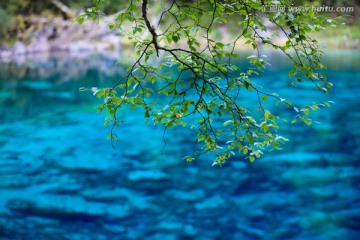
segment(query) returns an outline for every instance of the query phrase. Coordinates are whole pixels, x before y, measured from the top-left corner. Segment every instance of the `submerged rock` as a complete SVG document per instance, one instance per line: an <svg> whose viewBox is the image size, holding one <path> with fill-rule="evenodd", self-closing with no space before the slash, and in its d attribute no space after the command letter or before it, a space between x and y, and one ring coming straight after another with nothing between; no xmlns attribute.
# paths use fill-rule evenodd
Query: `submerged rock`
<svg viewBox="0 0 360 240"><path fill-rule="evenodd" d="M165 194L167 195L171 198L177 199L181 201L198 201L202 200L205 196L205 195L204 191L200 189L191 191L183 191L172 189L173 190L166 191Z"/></svg>
<svg viewBox="0 0 360 240"><path fill-rule="evenodd" d="M161 222L156 228L158 230L164 231L175 232L179 231L183 228L183 224L182 224L178 222L164 221L165 222Z"/></svg>
<svg viewBox="0 0 360 240"><path fill-rule="evenodd" d="M105 231L113 233L123 233L127 231L128 230L124 227L120 225L112 224L104 224L103 226Z"/></svg>
<svg viewBox="0 0 360 240"><path fill-rule="evenodd" d="M250 227L247 225L238 224L237 227L240 230L245 234L247 240L248 238L252 239L264 239L265 233L265 231L261 229L252 227Z"/></svg>
<svg viewBox="0 0 360 240"><path fill-rule="evenodd" d="M168 179L169 177L169 175L159 170L135 170L128 173L128 179L131 181L142 181L157 180L161 180Z"/></svg>
<svg viewBox="0 0 360 240"><path fill-rule="evenodd" d="M87 202L78 198L56 198L48 197L37 201L20 198L12 198L7 202L6 206L9 210L28 216L37 216L61 220L64 221L85 221L93 222L97 220L103 220L110 219L108 220L120 219L129 216L129 206L125 205L107 205L99 203Z"/></svg>
<svg viewBox="0 0 360 240"><path fill-rule="evenodd" d="M151 206L149 202L147 201L152 198L148 196L144 196L138 192L133 191L129 189L123 188L118 188L116 189L93 189L84 191L82 194L83 197L90 200L104 202L108 202L119 203L119 200L123 200L127 202L127 204L128 204L140 210L144 210L150 208Z"/></svg>
<svg viewBox="0 0 360 240"><path fill-rule="evenodd" d="M209 198L202 202L198 203L195 205L195 209L200 210L206 210L217 209L225 205L225 201L222 197L218 196L216 196Z"/></svg>

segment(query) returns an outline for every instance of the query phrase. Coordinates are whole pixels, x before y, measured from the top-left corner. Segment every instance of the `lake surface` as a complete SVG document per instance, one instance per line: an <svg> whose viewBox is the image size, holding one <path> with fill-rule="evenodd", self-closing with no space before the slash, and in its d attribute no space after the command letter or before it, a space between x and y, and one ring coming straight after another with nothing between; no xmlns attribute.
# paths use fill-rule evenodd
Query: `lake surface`
<svg viewBox="0 0 360 240"><path fill-rule="evenodd" d="M305 85L291 89L286 73L290 68L286 60L271 52L267 53L272 64L262 76L255 80L295 102L306 104L315 101L333 100L335 104L311 116L318 122L311 125L283 123L281 134L290 139L282 151L267 152L264 157L252 163L239 156L232 159L221 168L211 166L213 160L203 157L189 164L181 159L193 146L192 132L176 128L167 131L165 149L162 137L163 128L145 124L142 112L125 109L119 114L126 121L118 131L120 139L114 150L106 137L108 130L103 127L104 115L96 113L95 107L100 103L90 92L79 92L79 87L109 86L115 82L125 67L121 65L115 65L116 61L100 56L80 59L56 58L33 62L0 64L0 239L161 239L325 239L360 239L360 52L329 52L325 58L328 79L334 83L334 90L327 95Z"/></svg>

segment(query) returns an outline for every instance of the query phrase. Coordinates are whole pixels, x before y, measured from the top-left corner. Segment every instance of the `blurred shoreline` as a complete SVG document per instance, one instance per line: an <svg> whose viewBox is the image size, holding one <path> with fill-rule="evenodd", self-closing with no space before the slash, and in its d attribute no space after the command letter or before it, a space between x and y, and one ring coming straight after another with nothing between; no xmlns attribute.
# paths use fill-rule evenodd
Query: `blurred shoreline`
<svg viewBox="0 0 360 240"><path fill-rule="evenodd" d="M87 58L93 55L103 55L109 58L117 59L125 52L132 52L132 43L127 38L123 38L118 32L109 29L108 24L110 19L98 22L85 21L82 25L60 17L52 18L41 16L31 15L22 19L26 24L27 28L22 32L17 34L17 37L10 43L0 42L0 62L5 63L14 62L21 65L28 61L42 61L59 56L61 58L65 57L76 58ZM357 36L356 26L345 26L332 29L328 29L319 33L314 33L313 37L318 41L320 45L326 46L328 50L360 50L360 37ZM220 27L214 31L219 32L223 42L233 42L232 30L225 27ZM239 45L239 50L253 50L250 46L243 43L240 38ZM285 43L287 39L279 33L279 37L273 40L279 43ZM187 44L181 38L178 45ZM273 27L269 21L267 28L271 29ZM146 37L146 32L143 37Z"/></svg>
<svg viewBox="0 0 360 240"><path fill-rule="evenodd" d="M17 62L21 64L28 59L37 59L41 60L58 55L66 55L73 57L87 58L91 55L98 53L117 58L122 47L121 37L117 36L116 32L112 31L108 28L106 23L101 23L97 24L89 21L85 22L81 25L61 18L48 18L41 16L30 16L24 20L29 27L17 37L15 41L11 44L0 43L0 62Z"/></svg>

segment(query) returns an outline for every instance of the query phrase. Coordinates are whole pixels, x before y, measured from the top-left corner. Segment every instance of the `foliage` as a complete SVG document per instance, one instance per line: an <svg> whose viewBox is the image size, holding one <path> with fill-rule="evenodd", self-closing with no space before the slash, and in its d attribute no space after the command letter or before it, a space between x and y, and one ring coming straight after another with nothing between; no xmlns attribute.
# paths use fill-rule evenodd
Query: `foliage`
<svg viewBox="0 0 360 240"><path fill-rule="evenodd" d="M18 26L24 24L23 17L34 14L36 15L55 16L62 16L68 18L72 16L65 15L54 2L59 2L65 6L68 6L70 10L75 12L78 10L85 9L92 6L92 0L41 0L43 1L35 0L13 0L9 1L0 1L0 17L2 21L0 23L0 39L9 41L10 40L15 40L12 38L16 38L19 28L30 27L28 23L27 26ZM120 3L116 0L108 0L98 9L108 14L114 13L120 10L124 7L126 3Z"/></svg>
<svg viewBox="0 0 360 240"><path fill-rule="evenodd" d="M0 6L0 18L2 21L0 23L0 39L4 37L9 29L10 29L12 24L11 23L11 16L8 15L6 11L4 11Z"/></svg>
<svg viewBox="0 0 360 240"><path fill-rule="evenodd" d="M22 14L40 14L45 11L51 11L55 13L61 13L57 7L53 4L52 0L41 0L43 1L35 0L13 0L9 1L4 1L0 2L0 7L6 12L11 15ZM122 9L125 5L124 3L120 3L116 0L108 0L103 3L99 9L104 12L109 14L113 13ZM61 3L66 5L71 8L81 9L93 6L91 0L60 0Z"/></svg>
<svg viewBox="0 0 360 240"><path fill-rule="evenodd" d="M136 59L123 76L113 87L101 89L93 88L94 95L104 100L98 111L108 110L109 115L105 120L105 126L110 125L111 129L109 136L113 142L117 137L112 130L122 122L117 113L126 105L143 108L146 121L163 125L166 129L175 126L182 126L197 130L197 141L202 143L202 147L194 151L193 155L184 157L188 161L193 161L199 154L216 153L214 164L221 165L237 152L246 156L251 162L260 157L265 149L279 149L281 144L288 140L278 134L280 117L271 112L267 107L268 102L285 105L294 116L290 123L300 121L310 125L312 121L309 117L309 113L330 105L328 102L303 106L293 104L275 93L270 93L253 82L252 78L260 73L267 65L267 58L261 52L261 47L269 47L280 51L292 62L294 67L289 73L289 78L293 79L293 85L309 82L316 88L326 93L333 87L319 71L325 68L320 59L322 52L317 41L309 36L309 33L322 30L327 25L335 25L334 19L321 17L312 12L286 12L264 13L264 6L278 4L277 1L224 0L164 1L133 0L109 22L109 28L120 32L134 43ZM226 43L213 37L213 30L221 25L226 25L236 18L239 31L233 41ZM251 68L245 70L238 67L235 63L237 56L236 51L242 44L254 48L255 54L249 57ZM78 16L76 20L80 23L87 19L98 20L105 15L99 9L104 0L96 0L96 6L88 9L86 13ZM258 100L258 105L250 109L245 107L243 95L249 91ZM160 64L154 64L152 60L164 56ZM276 41L281 35L287 40L283 44ZM288 7L293 3L285 0L280 3ZM159 15L152 14L154 9L163 9ZM169 102L160 101L162 96L168 96ZM223 125L213 124L220 119L223 121ZM178 73L175 78L172 73L175 69Z"/></svg>

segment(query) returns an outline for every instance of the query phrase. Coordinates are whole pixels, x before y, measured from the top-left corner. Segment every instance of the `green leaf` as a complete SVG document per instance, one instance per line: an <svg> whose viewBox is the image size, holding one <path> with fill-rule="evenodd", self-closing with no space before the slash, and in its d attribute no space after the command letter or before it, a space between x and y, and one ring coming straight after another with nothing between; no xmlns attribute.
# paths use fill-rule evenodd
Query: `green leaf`
<svg viewBox="0 0 360 240"><path fill-rule="evenodd" d="M187 156L182 159L184 159L188 162L193 162L191 161L195 160L195 158L190 156Z"/></svg>
<svg viewBox="0 0 360 240"><path fill-rule="evenodd" d="M331 89L333 86L334 85L330 82L327 82L326 85L327 88Z"/></svg>
<svg viewBox="0 0 360 240"><path fill-rule="evenodd" d="M114 24L109 24L108 26L110 30L113 30L114 29L116 25Z"/></svg>
<svg viewBox="0 0 360 240"><path fill-rule="evenodd" d="M174 34L173 36L172 34L172 39L176 44L179 40L179 36Z"/></svg>
<svg viewBox="0 0 360 240"><path fill-rule="evenodd" d="M84 21L84 17L82 16L80 17L78 17L77 20L78 24L80 24L81 25Z"/></svg>
<svg viewBox="0 0 360 240"><path fill-rule="evenodd" d="M289 74L289 78L290 77L297 74L298 72L298 71L294 69L294 70L289 71L288 76Z"/></svg>
<svg viewBox="0 0 360 240"><path fill-rule="evenodd" d="M227 120L229 121L223 122L225 123L222 125L227 126L235 121L231 120Z"/></svg>
<svg viewBox="0 0 360 240"><path fill-rule="evenodd" d="M222 48L224 48L225 45L223 43L219 42L218 41L215 45L215 47Z"/></svg>
<svg viewBox="0 0 360 240"><path fill-rule="evenodd" d="M311 120L307 118L303 117L300 116L300 120L304 122L305 124L310 125L311 125Z"/></svg>

